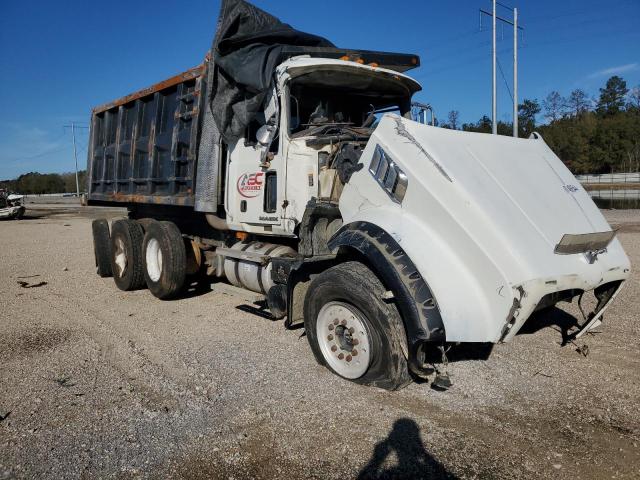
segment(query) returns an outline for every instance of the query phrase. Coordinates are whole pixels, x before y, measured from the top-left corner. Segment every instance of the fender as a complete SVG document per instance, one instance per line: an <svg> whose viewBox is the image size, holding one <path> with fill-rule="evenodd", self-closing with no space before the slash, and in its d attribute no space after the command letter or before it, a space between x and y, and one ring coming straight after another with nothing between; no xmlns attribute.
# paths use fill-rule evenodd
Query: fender
<svg viewBox="0 0 640 480"><path fill-rule="evenodd" d="M343 226L329 241L329 248L334 254L349 248L355 250L368 259L383 282L393 293L404 324L407 337L409 367L418 374L424 369L423 347L425 342L444 342L446 338L444 325L436 302L428 285L409 257L392 236L379 227L369 222L358 221Z"/></svg>

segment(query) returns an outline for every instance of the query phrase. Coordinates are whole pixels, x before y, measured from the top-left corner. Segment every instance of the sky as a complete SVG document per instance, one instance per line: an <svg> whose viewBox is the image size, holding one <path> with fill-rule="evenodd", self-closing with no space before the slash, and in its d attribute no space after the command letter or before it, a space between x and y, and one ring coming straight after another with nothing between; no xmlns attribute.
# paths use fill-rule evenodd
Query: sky
<svg viewBox="0 0 640 480"><path fill-rule="evenodd" d="M94 2L70 0L63 2L2 0L0 8L0 179L8 179L33 170L41 173L74 171L74 160L70 122L88 127L91 108L155 83L200 63L212 42L220 0L156 0L152 2L137 0ZM415 53L421 56L421 67L409 73L424 86L414 99L432 104L438 118L445 119L450 110L459 110L462 122L474 122L491 111L491 43L490 18L485 16L480 30L479 9L491 10L490 0L435 1L431 0L398 0L394 2L371 0L257 0L253 2L298 29L324 36L340 47ZM640 0L522 0L502 3L518 7L520 21L524 29L519 50L519 98L543 99L553 89L564 95L579 87L595 97L610 75L621 75L630 87L640 85ZM498 119L511 122L512 102L512 31L508 25L498 29L498 54L502 72L498 71ZM88 128L77 129L78 162L81 169L86 166ZM499 6L497 14L510 18L511 11Z"/></svg>

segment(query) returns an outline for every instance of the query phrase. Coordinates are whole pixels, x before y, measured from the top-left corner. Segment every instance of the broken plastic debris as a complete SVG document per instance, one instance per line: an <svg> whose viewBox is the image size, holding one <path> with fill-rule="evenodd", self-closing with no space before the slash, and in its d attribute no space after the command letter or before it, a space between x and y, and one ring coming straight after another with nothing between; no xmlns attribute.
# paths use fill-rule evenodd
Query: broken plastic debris
<svg viewBox="0 0 640 480"><path fill-rule="evenodd" d="M435 378L431 385L431 387L437 390L447 390L453 385L447 372L443 373L438 373Z"/></svg>
<svg viewBox="0 0 640 480"><path fill-rule="evenodd" d="M59 378L55 378L54 380L59 386L67 388L75 386L76 384L72 382L71 381L70 377L63 377Z"/></svg>
<svg viewBox="0 0 640 480"><path fill-rule="evenodd" d="M452 385L447 369L448 367L448 359L446 354L451 348L451 344L445 349L444 345L437 347L441 351L442 357L442 371L436 369L437 374L434 380L430 386L434 389L443 391L449 389Z"/></svg>
<svg viewBox="0 0 640 480"><path fill-rule="evenodd" d="M576 350L577 352L581 354L585 357L587 357L589 353L589 346L585 344L582 344L584 345L578 347Z"/></svg>
<svg viewBox="0 0 640 480"><path fill-rule="evenodd" d="M23 288L35 288L47 285L47 283L46 281L42 281L38 283L34 284L29 284L29 282L23 281L17 281L18 284Z"/></svg>

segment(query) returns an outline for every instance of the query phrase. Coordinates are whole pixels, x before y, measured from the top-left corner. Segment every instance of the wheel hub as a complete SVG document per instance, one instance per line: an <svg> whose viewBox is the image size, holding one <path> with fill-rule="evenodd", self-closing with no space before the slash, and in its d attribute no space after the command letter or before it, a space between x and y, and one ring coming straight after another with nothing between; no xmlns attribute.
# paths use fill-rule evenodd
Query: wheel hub
<svg viewBox="0 0 640 480"><path fill-rule="evenodd" d="M127 266L127 261L126 250L124 245L124 241L120 238L117 238L115 244L116 244L115 259L115 263L117 267L117 272L116 272L119 277L123 277Z"/></svg>
<svg viewBox="0 0 640 480"><path fill-rule="evenodd" d="M160 245L157 239L151 238L148 243L145 254L147 271L149 278L156 283L160 278L162 270L162 264L163 260Z"/></svg>
<svg viewBox="0 0 640 480"><path fill-rule="evenodd" d="M354 306L341 302L328 302L319 312L316 326L319 345L325 359L332 369L345 378L354 379L361 377L368 369L371 359L370 347L371 343L370 338L362 312Z"/></svg>
<svg viewBox="0 0 640 480"><path fill-rule="evenodd" d="M335 335L336 341L340 349L351 352L355 346L353 342L355 339L352 334L354 329L353 327L349 328L342 325L338 325L335 329Z"/></svg>

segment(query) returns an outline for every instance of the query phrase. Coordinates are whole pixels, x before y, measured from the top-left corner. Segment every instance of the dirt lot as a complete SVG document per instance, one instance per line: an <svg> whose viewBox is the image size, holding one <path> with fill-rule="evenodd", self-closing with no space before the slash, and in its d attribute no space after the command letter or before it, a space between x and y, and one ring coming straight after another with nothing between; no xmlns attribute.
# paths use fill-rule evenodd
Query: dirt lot
<svg viewBox="0 0 640 480"><path fill-rule="evenodd" d="M455 386L447 392L436 392L423 382L394 393L354 385L335 377L315 363L301 330L286 331L281 324L243 310L243 300L206 288L171 303L158 301L146 291L123 293L109 280L95 276L89 223L96 210L57 206L30 212L32 218L0 224L0 479L19 478L400 478L640 478L640 275L637 268L597 332L562 348L563 333L575 323L578 313L574 304L534 318L511 344L458 349L449 368ZM607 211L609 221L621 227L619 236L634 265L640 265L640 211ZM575 350L588 344L587 356Z"/></svg>

